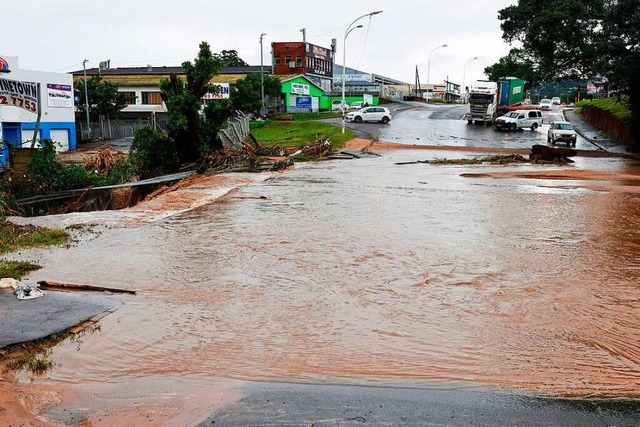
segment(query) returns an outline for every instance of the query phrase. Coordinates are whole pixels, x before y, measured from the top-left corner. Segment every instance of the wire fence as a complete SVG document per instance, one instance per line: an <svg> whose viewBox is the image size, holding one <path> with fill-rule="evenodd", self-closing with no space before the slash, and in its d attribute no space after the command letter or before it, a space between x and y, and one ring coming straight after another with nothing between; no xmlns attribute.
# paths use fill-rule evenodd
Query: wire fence
<svg viewBox="0 0 640 427"><path fill-rule="evenodd" d="M137 129L149 126L159 131L167 133L167 121L166 116L154 116L149 119L121 120L114 120L103 118L96 122L90 122L88 128L86 122L77 122L76 132L79 140L112 140L126 138L133 138ZM249 117L243 114L237 116L228 120L225 128L220 131L220 137L225 147L230 148L240 148L249 135Z"/></svg>
<svg viewBox="0 0 640 427"><path fill-rule="evenodd" d="M108 140L112 140L124 138L132 138L137 130L146 126L150 126L159 131L166 132L166 117L163 116L159 117L153 117L149 119L133 119L113 120L101 117L98 122L90 122L88 128L86 122L78 121L76 128L77 136L79 140L93 140L97 139Z"/></svg>

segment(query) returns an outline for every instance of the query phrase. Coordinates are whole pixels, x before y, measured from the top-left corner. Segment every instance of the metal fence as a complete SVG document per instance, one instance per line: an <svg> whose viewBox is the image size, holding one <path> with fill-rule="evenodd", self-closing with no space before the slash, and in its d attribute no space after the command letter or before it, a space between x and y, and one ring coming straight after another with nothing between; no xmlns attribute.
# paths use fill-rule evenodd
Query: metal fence
<svg viewBox="0 0 640 427"><path fill-rule="evenodd" d="M241 148L243 143L247 138L250 132L249 125L249 117L243 114L241 114L236 117L228 120L226 129L220 131L220 138L225 148Z"/></svg>
<svg viewBox="0 0 640 427"><path fill-rule="evenodd" d="M88 131L86 122L77 122L76 132L79 140L93 140L98 139L107 140L111 140L134 137L136 130L148 126L165 133L167 132L167 121L166 116L155 116L148 119L126 120L118 120L102 119L97 122L89 122L90 134ZM240 148L249 135L249 117L241 113L239 115L228 120L226 128L220 131L220 135L223 145L227 148Z"/></svg>
<svg viewBox="0 0 640 427"><path fill-rule="evenodd" d="M99 121L89 123L89 129L87 129L87 123L81 121L77 122L76 132L79 140L92 140L97 139L110 140L133 137L137 129L148 126L160 131L166 132L166 117L153 117L149 119L121 120L116 120L106 119L101 117Z"/></svg>

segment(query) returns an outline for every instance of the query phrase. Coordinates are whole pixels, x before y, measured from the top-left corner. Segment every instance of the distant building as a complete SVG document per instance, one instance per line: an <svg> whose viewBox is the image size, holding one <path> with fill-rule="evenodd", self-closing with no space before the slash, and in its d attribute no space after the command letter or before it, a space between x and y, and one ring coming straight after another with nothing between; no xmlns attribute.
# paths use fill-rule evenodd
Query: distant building
<svg viewBox="0 0 640 427"><path fill-rule="evenodd" d="M345 80L345 94L349 97L361 97L365 94L370 94L381 98L393 100L402 100L403 97L411 94L411 86L407 83L388 77L373 73L369 73L352 68L348 67L344 68ZM336 64L334 67L334 76L332 90L333 95L341 95L342 85L343 69L341 65Z"/></svg>
<svg viewBox="0 0 640 427"><path fill-rule="evenodd" d="M38 86L40 91L39 95L41 112L35 146L39 146L39 140L51 140L55 142L57 151L65 151L76 148L75 114L72 76L62 73L58 73L20 69L18 58L0 55L0 140L2 147L0 158L0 163L6 164L8 157L7 143L16 148L30 147L34 136L38 116L35 112L38 98L37 91Z"/></svg>
<svg viewBox="0 0 640 427"><path fill-rule="evenodd" d="M330 92L332 83L333 76L334 56L335 52L329 49L304 42L272 42L272 58L273 74L278 75L299 75L301 74L318 86L325 92Z"/></svg>
<svg viewBox="0 0 640 427"><path fill-rule="evenodd" d="M186 75L182 66L166 66L158 67L148 66L146 67L130 67L107 69L94 68L86 70L87 77L100 76L103 80L118 84L118 92L128 95L129 103L122 111L124 117L128 119L149 119L158 114L164 114L168 111L162 100L159 86L161 79L168 79L172 74L185 79ZM241 67L224 67L220 73L213 78L211 82L220 86L220 92L216 94L205 95L205 101L216 98L229 98L230 87L236 84L237 80L245 78L247 74L261 72L261 66L245 66ZM84 70L72 71L74 81L82 81L84 77ZM264 67L265 74L269 71L269 67Z"/></svg>

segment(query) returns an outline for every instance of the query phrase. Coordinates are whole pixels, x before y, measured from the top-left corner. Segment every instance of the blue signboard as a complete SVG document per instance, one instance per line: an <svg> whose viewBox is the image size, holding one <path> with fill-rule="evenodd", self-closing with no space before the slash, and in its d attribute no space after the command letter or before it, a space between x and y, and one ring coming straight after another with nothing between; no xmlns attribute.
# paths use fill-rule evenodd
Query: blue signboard
<svg viewBox="0 0 640 427"><path fill-rule="evenodd" d="M296 108L304 108L311 109L312 107L312 98L310 97L296 97Z"/></svg>

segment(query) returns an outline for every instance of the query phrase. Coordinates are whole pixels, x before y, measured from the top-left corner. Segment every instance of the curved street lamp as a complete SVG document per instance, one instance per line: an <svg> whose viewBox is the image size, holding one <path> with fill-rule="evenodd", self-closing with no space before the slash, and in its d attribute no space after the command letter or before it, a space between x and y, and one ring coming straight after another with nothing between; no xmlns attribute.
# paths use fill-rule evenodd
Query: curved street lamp
<svg viewBox="0 0 640 427"><path fill-rule="evenodd" d="M473 57L466 62L463 69L463 74L462 89L464 92L464 98L463 98L466 104L466 92L465 83L466 67L468 64L470 62L479 58L477 57Z"/></svg>
<svg viewBox="0 0 640 427"><path fill-rule="evenodd" d="M353 25L359 20L368 16L370 18L375 15L382 13L381 9L380 11L376 11L360 16L350 23L345 32L343 40L343 53L342 76L342 106L341 104L342 112L342 134L346 133L345 132L346 120L346 109L344 108L346 103L345 94L346 88L345 84L346 78L346 40L349 33L357 28L362 28L362 24L352 28Z"/></svg>
<svg viewBox="0 0 640 427"><path fill-rule="evenodd" d="M432 50L431 51L428 58L427 73L427 85L429 84L430 72L430 62L431 56L435 50L440 49L438 48L443 48L448 46L447 44L443 44L443 45L438 46Z"/></svg>

